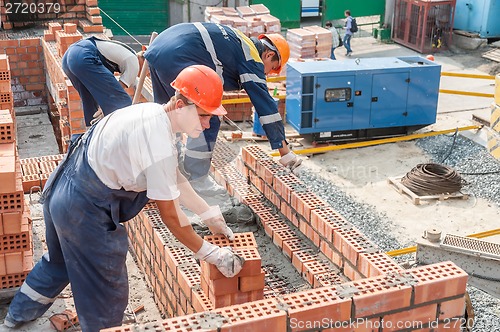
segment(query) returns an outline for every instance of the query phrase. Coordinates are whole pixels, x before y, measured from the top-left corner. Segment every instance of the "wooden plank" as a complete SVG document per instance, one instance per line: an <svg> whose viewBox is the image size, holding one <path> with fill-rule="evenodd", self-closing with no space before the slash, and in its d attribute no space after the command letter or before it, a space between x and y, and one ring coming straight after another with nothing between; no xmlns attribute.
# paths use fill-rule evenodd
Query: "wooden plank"
<svg viewBox="0 0 500 332"><path fill-rule="evenodd" d="M388 183L397 191L402 195L406 195L415 205L420 205L424 200L428 201L433 200L440 200L440 201L453 198L468 199L469 195L458 192L449 194L426 195L422 196L418 195L405 186L401 182L401 177L388 177Z"/></svg>
<svg viewBox="0 0 500 332"><path fill-rule="evenodd" d="M493 61L500 62L500 49L495 49L484 53L482 56L484 58L489 59Z"/></svg>

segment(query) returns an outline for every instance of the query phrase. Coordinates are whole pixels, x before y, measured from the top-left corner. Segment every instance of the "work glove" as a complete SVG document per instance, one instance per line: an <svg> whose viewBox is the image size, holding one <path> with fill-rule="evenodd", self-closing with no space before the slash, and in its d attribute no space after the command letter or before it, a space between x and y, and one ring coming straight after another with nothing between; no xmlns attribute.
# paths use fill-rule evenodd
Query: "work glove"
<svg viewBox="0 0 500 332"><path fill-rule="evenodd" d="M302 159L298 158L296 154L292 151L290 151L290 152L286 154L279 159L280 164L288 168L292 171L294 170L301 165L302 161Z"/></svg>
<svg viewBox="0 0 500 332"><path fill-rule="evenodd" d="M104 117L104 115L101 108L97 108L99 109L93 114L93 118L90 123L92 126Z"/></svg>
<svg viewBox="0 0 500 332"><path fill-rule="evenodd" d="M194 258L205 261L216 266L219 271L226 277L229 278L233 277L238 274L241 270L245 262L244 258L234 253L231 247L219 247L208 242L204 240L202 246L197 253L196 252Z"/></svg>
<svg viewBox="0 0 500 332"><path fill-rule="evenodd" d="M199 216L202 220L209 228L212 234L222 234L226 236L230 241L233 241L235 237L231 229L227 225L224 218L218 205L210 206L208 210L200 214Z"/></svg>

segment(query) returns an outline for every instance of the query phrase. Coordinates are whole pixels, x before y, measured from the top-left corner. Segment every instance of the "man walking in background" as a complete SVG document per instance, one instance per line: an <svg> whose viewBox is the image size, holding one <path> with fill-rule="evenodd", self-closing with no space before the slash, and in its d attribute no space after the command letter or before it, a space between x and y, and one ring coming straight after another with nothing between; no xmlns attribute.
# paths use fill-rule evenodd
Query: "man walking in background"
<svg viewBox="0 0 500 332"><path fill-rule="evenodd" d="M353 32L351 31L353 18L352 18L350 10L345 10L344 14L345 14L346 19L345 24L345 33L343 41L344 47L345 47L347 51L346 56L351 56L352 52L351 46L350 43Z"/></svg>

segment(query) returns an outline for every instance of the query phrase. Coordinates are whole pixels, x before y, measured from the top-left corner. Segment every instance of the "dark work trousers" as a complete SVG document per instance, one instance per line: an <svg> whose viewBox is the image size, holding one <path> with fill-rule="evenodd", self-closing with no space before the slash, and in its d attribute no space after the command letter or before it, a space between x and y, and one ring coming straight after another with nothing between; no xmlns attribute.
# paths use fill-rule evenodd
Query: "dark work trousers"
<svg viewBox="0 0 500 332"><path fill-rule="evenodd" d="M113 72L103 64L102 57L92 40L85 39L71 45L64 55L62 61L62 68L79 94L82 101L86 126L89 126L94 114L100 105L104 115L107 115L118 109L132 105L132 100L115 77Z"/></svg>
<svg viewBox="0 0 500 332"><path fill-rule="evenodd" d="M145 192L134 192L110 189L101 182L89 165L87 159L87 151L88 143L92 136L93 126L89 131L72 144L66 157L49 179L42 195L44 202L44 214L48 251L31 271L10 305L8 314L10 319L19 322L31 321L41 316L52 304L61 291L70 283L79 320L82 330L93 332L107 327L120 326L128 301L128 282L126 264L128 245L126 230L121 223L134 217L148 201Z"/></svg>

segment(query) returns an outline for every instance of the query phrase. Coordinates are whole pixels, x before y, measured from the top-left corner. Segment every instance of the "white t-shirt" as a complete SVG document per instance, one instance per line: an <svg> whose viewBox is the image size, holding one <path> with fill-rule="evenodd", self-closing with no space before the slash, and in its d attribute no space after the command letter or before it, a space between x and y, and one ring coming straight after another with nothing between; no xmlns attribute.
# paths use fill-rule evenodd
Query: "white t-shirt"
<svg viewBox="0 0 500 332"><path fill-rule="evenodd" d="M120 80L128 87L135 85L139 70L139 62L137 56L134 51L125 44L117 41L107 40L95 40L97 48L102 55L109 60L117 64L120 69Z"/></svg>
<svg viewBox="0 0 500 332"><path fill-rule="evenodd" d="M108 187L112 189L123 189L136 192L147 191L147 198L158 200L172 200L178 198L180 193L177 187L177 151L175 145L175 137L171 129L171 123L162 105L151 103L140 103L116 111L103 118L96 126L89 144L87 156L90 165L100 180Z"/></svg>

